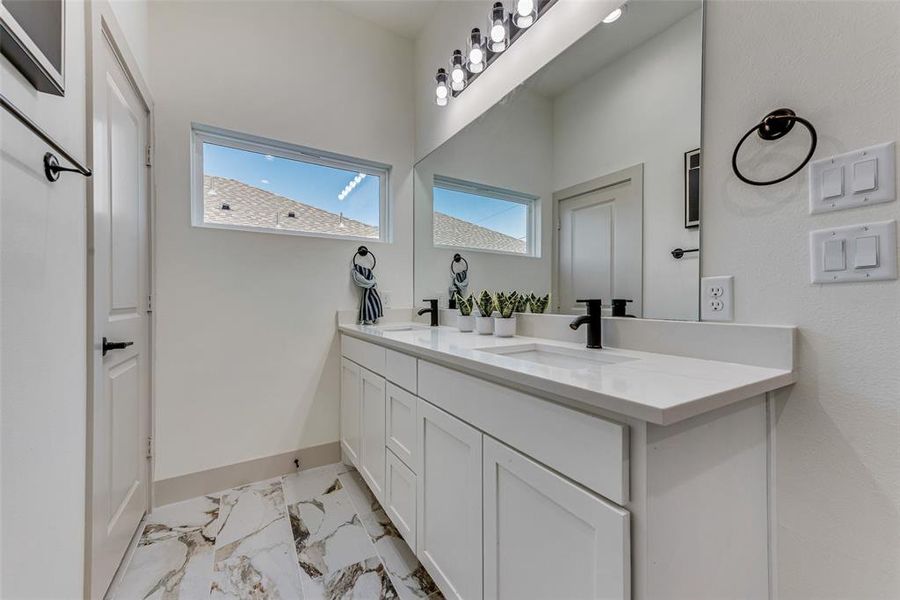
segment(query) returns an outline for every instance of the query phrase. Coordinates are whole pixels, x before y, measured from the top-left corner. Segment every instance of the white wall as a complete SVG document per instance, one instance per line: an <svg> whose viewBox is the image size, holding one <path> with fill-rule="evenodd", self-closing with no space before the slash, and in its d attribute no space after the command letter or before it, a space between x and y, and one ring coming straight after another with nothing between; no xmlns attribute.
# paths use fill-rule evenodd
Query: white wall
<svg viewBox="0 0 900 600"><path fill-rule="evenodd" d="M696 248L699 244L699 231L684 229L684 185L683 154L700 146L700 129L702 13L698 10L608 65L555 100L553 104L553 190L560 190L640 163L644 163L643 274L643 317L662 319L698 319L699 256L689 253L679 261L669 254L673 248Z"/></svg>
<svg viewBox="0 0 900 600"><path fill-rule="evenodd" d="M451 277L449 266L454 254L459 251L469 263L469 291L476 294L480 289L532 291L541 296L550 291L552 229L552 109L550 101L521 87L508 100L497 105L420 162L415 169L416 234L415 261L415 301L431 297L441 298L441 306L445 306ZM540 224L538 239L539 257L516 256L464 249L435 248L433 244L432 199L433 178L436 174L528 194L539 198L538 220Z"/></svg>
<svg viewBox="0 0 900 600"><path fill-rule="evenodd" d="M13 118L0 109L0 356L0 540L0 598L75 598L83 595L86 425L86 182L81 175L65 174L54 184L46 181L41 158L49 148ZM0 58L0 90L82 161L86 156L85 5L80 2L69 2L66 11L65 97L37 93L5 58Z"/></svg>
<svg viewBox="0 0 900 600"><path fill-rule="evenodd" d="M816 159L900 137L900 2L735 2L714 0L708 4L704 130L703 213L704 275L735 274L736 317L739 322L799 325L799 383L779 397L776 429L777 575L779 598L900 598L900 352L900 282L815 286L808 283L808 231L833 225L899 218L900 202L809 217L806 171L782 184L765 188L745 186L731 173L730 156L739 137L771 109L787 105L813 122L820 136ZM782 173L804 155L806 138L800 131L753 158L760 144L755 142L744 159L751 174Z"/></svg>
<svg viewBox="0 0 900 600"><path fill-rule="evenodd" d="M149 73L149 32L148 28L149 14L149 0L108 0L120 29L128 41L129 48L142 74L147 77Z"/></svg>
<svg viewBox="0 0 900 600"><path fill-rule="evenodd" d="M376 255L380 291L389 293L394 306L412 305L412 186L413 130L412 43L320 2L155 2L151 4L151 79L156 103L157 273L156 474L159 480L338 440L339 358L334 311L357 307L357 291L350 284L348 264L359 242L198 228L190 226L189 167L190 122L194 121L390 164L395 233L393 244L367 243Z"/></svg>

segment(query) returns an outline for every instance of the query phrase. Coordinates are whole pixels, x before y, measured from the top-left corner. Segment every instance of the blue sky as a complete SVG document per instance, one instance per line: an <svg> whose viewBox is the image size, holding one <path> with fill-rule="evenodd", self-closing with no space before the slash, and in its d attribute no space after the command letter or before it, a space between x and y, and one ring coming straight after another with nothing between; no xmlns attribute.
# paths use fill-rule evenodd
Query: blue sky
<svg viewBox="0 0 900 600"><path fill-rule="evenodd" d="M290 199L317 207L337 214L342 212L344 216L377 227L379 223L379 177L370 175L362 180L343 201L337 197L347 184L357 176L358 172L317 165L205 143L204 148L204 174L230 178Z"/></svg>
<svg viewBox="0 0 900 600"><path fill-rule="evenodd" d="M525 239L527 228L527 208L524 204L477 195L438 187L433 187L433 200L434 210L519 239Z"/></svg>

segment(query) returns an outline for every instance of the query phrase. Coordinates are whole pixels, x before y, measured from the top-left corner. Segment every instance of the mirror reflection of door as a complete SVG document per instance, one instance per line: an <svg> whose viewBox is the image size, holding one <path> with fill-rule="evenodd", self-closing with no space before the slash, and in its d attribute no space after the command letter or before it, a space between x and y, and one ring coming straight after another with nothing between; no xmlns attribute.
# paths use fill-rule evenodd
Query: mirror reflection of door
<svg viewBox="0 0 900 600"><path fill-rule="evenodd" d="M558 233L556 311L564 314L584 312L584 305L577 303L579 299L602 299L605 306L614 298L630 299L629 314L641 316L642 284L640 276L642 260L642 167L641 165L555 193Z"/></svg>

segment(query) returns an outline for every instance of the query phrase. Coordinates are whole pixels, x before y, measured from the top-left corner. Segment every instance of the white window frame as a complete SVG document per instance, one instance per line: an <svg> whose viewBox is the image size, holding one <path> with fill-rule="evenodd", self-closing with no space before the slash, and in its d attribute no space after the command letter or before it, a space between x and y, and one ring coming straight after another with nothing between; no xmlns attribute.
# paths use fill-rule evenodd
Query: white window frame
<svg viewBox="0 0 900 600"><path fill-rule="evenodd" d="M225 229L298 236L373 242L390 242L392 236L389 194L391 165L385 164L306 147L285 142L195 123L191 123L192 154L191 159L191 220L194 227ZM257 153L311 164L337 168L379 177L379 238L309 232L236 224L208 223L204 221L204 201L203 192L204 180L203 147L204 143Z"/></svg>
<svg viewBox="0 0 900 600"><path fill-rule="evenodd" d="M539 257L540 242L539 238L540 226L540 197L484 184L434 174L432 189L432 200L431 223L432 244L435 248L458 249L464 249L473 252L479 252L519 257ZM440 244L434 242L434 192L435 188L472 194L525 205L527 209L526 220L526 252L522 253L458 245Z"/></svg>

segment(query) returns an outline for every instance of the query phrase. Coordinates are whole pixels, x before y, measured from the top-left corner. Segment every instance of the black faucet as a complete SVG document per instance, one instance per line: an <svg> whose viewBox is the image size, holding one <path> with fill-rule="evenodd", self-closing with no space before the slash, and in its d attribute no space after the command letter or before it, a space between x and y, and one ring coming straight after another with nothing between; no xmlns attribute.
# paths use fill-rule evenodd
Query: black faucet
<svg viewBox="0 0 900 600"><path fill-rule="evenodd" d="M430 324L433 328L438 326L438 299L425 299L424 302L428 302L431 306L428 308L423 308L419 310L417 314L420 316L430 312Z"/></svg>
<svg viewBox="0 0 900 600"><path fill-rule="evenodd" d="M601 339L601 321L602 299L580 299L576 302L583 302L587 304L587 314L580 316L570 323L570 328L576 330L583 324L588 324L587 339L586 347L599 349L602 348Z"/></svg>

